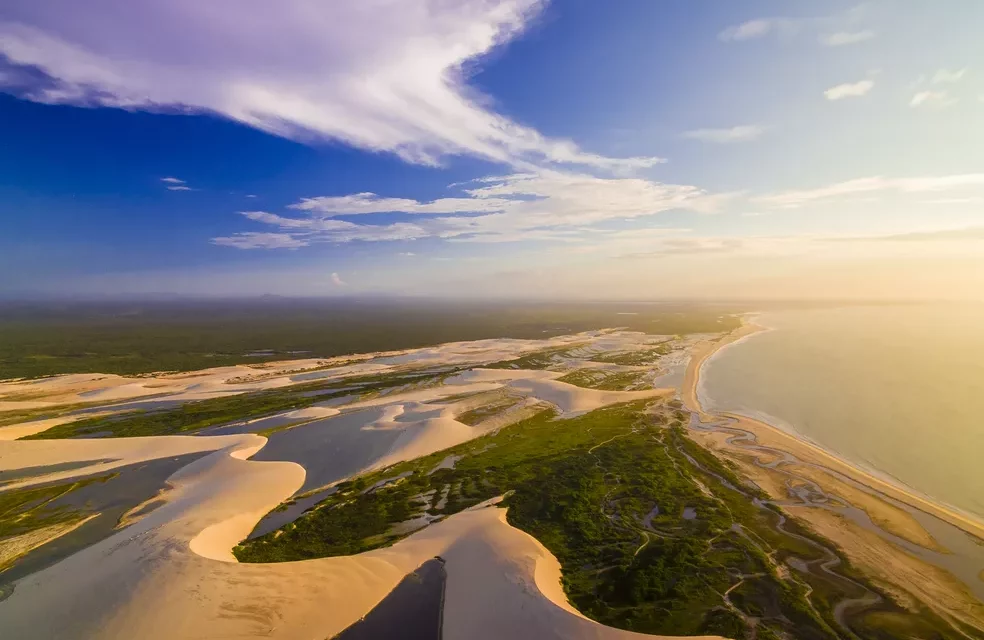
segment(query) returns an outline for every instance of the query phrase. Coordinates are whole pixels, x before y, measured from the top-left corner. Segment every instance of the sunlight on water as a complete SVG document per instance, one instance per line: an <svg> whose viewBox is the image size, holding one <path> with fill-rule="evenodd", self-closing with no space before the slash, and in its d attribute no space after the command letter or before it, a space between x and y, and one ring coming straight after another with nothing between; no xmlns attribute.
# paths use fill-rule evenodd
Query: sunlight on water
<svg viewBox="0 0 984 640"><path fill-rule="evenodd" d="M984 519L984 415L979 404L984 396L984 307L942 305L934 307L912 306L850 308L769 313L759 318L758 323L773 328L723 350L705 365L700 390L707 408L742 413L796 431L825 448L867 468L892 477L921 492Z"/></svg>

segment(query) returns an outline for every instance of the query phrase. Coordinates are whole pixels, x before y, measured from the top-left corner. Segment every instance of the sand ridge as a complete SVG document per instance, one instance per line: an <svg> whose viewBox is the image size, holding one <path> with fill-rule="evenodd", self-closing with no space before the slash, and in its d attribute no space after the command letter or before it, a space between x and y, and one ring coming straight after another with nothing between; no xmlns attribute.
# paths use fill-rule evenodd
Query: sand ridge
<svg viewBox="0 0 984 640"><path fill-rule="evenodd" d="M405 575L436 554L447 560L448 584L444 628L445 638L653 638L602 626L574 612L562 594L558 562L535 539L505 523L505 511L486 504L458 514L418 532L395 545L354 556L267 565L236 564L228 551L267 512L303 484L304 470L292 463L246 460L263 442L245 439L186 466L171 477L167 503L127 529L17 583L13 594L0 604L0 623L6 638L71 637L115 638L330 637L345 628L378 603Z"/></svg>

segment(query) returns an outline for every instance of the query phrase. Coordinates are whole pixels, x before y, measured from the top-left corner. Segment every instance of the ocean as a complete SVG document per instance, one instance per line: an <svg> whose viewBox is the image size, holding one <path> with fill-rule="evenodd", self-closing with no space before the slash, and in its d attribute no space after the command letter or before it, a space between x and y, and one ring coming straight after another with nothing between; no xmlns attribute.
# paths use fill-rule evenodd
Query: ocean
<svg viewBox="0 0 984 640"><path fill-rule="evenodd" d="M794 432L850 462L984 521L984 339L984 306L941 305L905 306L851 307L776 312L759 315L755 323L771 328L725 347L703 365L698 393L705 410L737 412Z"/></svg>

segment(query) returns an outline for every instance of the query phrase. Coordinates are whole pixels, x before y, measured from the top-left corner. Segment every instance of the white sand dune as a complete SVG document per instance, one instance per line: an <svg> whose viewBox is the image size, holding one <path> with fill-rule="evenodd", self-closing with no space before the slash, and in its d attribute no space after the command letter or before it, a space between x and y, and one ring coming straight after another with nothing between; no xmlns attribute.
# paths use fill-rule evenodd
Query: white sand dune
<svg viewBox="0 0 984 640"><path fill-rule="evenodd" d="M312 406L306 408L292 411L281 414L283 417L293 419L315 419L331 417L340 414L339 410L332 407Z"/></svg>
<svg viewBox="0 0 984 640"><path fill-rule="evenodd" d="M610 391L584 388L555 380L527 378L511 381L508 386L512 389L550 403L559 408L562 416L576 415L614 404L672 394L672 389L656 389L640 391Z"/></svg>
<svg viewBox="0 0 984 640"><path fill-rule="evenodd" d="M203 437L175 436L118 439L6 441L2 438L41 431L66 417L0 429L0 470L109 459L106 463L45 475L43 482L196 451L208 454L171 476L165 504L122 531L16 583L14 593L0 604L2 638L321 638L333 636L371 610L407 574L437 554L445 559L448 578L444 616L445 639L636 639L656 637L611 629L584 618L569 605L561 587L559 563L537 540L505 523L505 510L493 507L474 508L429 526L393 546L354 556L265 565L236 563L231 550L263 516L304 486L305 470L293 462L259 462L246 459L265 445L267 439L254 434ZM623 392L585 389L556 381L560 372L477 369L457 375L441 386L382 396L351 404L345 408L380 408L366 428L400 430L399 437L387 455L373 465L380 467L445 449L487 432L455 420L456 403L424 404L456 395L503 389L554 404L567 416L616 403L665 394L670 390ZM63 376L37 381L0 383L0 395L29 392L60 404L164 394L167 399L196 399L290 384L293 372L324 365L324 360L306 360L249 367L239 366L134 379L100 375ZM427 349L360 356L361 362L331 370L327 378L434 363L504 360L546 347L597 339L597 332L547 340L492 340L449 344ZM338 408L316 406L283 414L300 419L337 415ZM36 477L7 486L3 490L39 482ZM367 362L384 356L393 362Z"/></svg>
<svg viewBox="0 0 984 640"><path fill-rule="evenodd" d="M20 411L38 409L44 408L52 406L53 403L46 401L35 401L31 400L15 401L10 401L0 400L0 412L15 411Z"/></svg>
<svg viewBox="0 0 984 640"><path fill-rule="evenodd" d="M127 529L15 584L14 594L0 604L0 623L5 639L49 637L68 638L324 638L336 634L370 610L410 571L437 554L445 558L448 577L443 636L450 639L650 638L654 637L606 628L575 613L563 597L558 562L535 539L507 525L501 508L473 508L427 528L393 546L354 556L267 565L233 563L229 548L248 533L259 517L302 486L304 471L290 462L253 462L241 458L257 450L256 440L209 455L172 475L166 504Z"/></svg>
<svg viewBox="0 0 984 640"><path fill-rule="evenodd" d="M77 420L83 417L92 417L106 414L95 414L68 416L31 421L8 426L0 427L0 441L9 441L39 433L51 428Z"/></svg>
<svg viewBox="0 0 984 640"><path fill-rule="evenodd" d="M4 486L5 490L102 471L150 460L193 453L250 448L257 450L266 442L266 438L253 434L230 435L205 437L187 436L154 436L146 437L22 441L0 441L0 471L4 471L60 464L90 461L109 460L88 466L21 480Z"/></svg>

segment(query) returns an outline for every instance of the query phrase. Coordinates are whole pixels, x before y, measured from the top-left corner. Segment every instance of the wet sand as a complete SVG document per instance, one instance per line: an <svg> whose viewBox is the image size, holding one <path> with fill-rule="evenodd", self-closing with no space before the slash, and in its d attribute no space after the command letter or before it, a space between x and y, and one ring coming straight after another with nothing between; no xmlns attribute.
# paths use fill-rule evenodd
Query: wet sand
<svg viewBox="0 0 984 640"><path fill-rule="evenodd" d="M913 594L943 617L980 627L984 622L984 583L977 574L984 565L983 528L976 522L855 467L822 448L764 422L738 414L712 414L705 411L698 397L700 367L718 350L763 329L748 324L722 340L700 344L694 350L681 395L686 407L693 412L692 437L720 456L734 462L779 505L805 520L812 528L841 547L850 560L878 580L901 602L908 602Z"/></svg>

